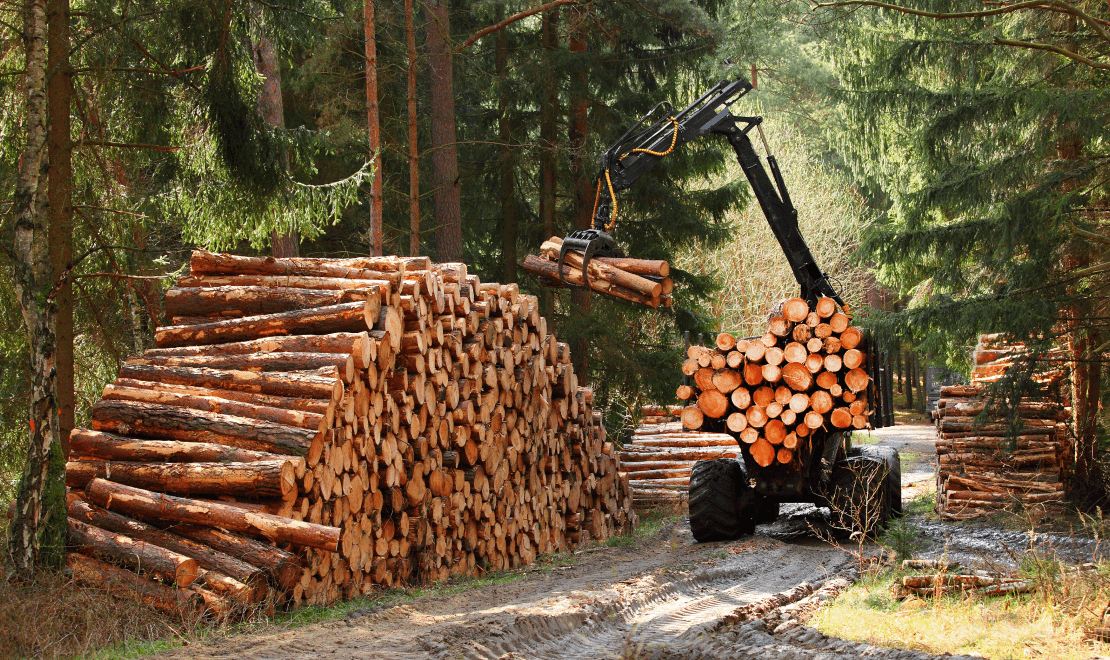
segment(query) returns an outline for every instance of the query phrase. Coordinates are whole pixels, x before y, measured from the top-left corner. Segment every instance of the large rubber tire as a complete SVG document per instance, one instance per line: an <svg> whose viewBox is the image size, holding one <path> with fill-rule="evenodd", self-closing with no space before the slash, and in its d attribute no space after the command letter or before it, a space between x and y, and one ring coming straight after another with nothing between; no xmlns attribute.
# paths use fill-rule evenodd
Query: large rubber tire
<svg viewBox="0 0 1110 660"><path fill-rule="evenodd" d="M883 446L865 445L853 449L858 450L858 455L874 460L880 460L884 462L887 472L885 482L891 507L891 515L899 517L903 514L901 488L900 457L896 449L892 447Z"/></svg>
<svg viewBox="0 0 1110 660"><path fill-rule="evenodd" d="M891 471L883 457L873 455L863 447L854 447L848 451L846 458L838 463L834 468L825 498L831 513L831 524L842 532L852 535L862 532L867 535L873 535L886 525L892 514L892 494L888 480Z"/></svg>
<svg viewBox="0 0 1110 660"><path fill-rule="evenodd" d="M689 517L692 534L698 542L731 540L753 531L754 525L750 512L755 499L742 463L734 459L714 459L697 462L692 470L689 487Z"/></svg>

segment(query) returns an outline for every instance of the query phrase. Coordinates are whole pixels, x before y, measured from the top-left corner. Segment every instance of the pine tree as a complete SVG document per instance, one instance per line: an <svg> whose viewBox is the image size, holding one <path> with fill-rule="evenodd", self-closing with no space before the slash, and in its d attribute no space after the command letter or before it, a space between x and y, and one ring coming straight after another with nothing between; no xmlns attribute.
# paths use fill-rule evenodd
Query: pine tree
<svg viewBox="0 0 1110 660"><path fill-rule="evenodd" d="M1052 8L991 13L977 2L906 2L906 8L930 14L923 17L900 11L860 10L851 15L855 24L833 51L844 88L839 95L846 122L840 129L839 145L857 173L873 189L889 196L889 212L866 240L865 252L880 265L882 277L912 298L908 309L887 319L895 330L922 343L929 353L960 354L983 332L1003 332L1040 350L1054 343L1066 345L1070 353L1076 468L1072 486L1076 495L1094 502L1106 494L1098 462L1097 416L1105 365L1109 240L1104 228L1106 186L1107 90L1105 72L1080 60L1103 61L1107 43L1099 34L1101 27ZM999 388L1016 397L1033 386L1026 372L1016 373ZM972 19L934 20L932 13L960 11L977 13ZM1106 17L1106 6L1087 3L1094 16Z"/></svg>

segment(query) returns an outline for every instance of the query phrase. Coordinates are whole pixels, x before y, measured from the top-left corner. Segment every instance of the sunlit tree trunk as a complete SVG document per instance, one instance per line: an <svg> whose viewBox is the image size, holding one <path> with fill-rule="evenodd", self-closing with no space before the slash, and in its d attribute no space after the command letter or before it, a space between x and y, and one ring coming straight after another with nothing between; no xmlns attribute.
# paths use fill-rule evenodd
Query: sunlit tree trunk
<svg viewBox="0 0 1110 660"><path fill-rule="evenodd" d="M507 30L499 30L496 37L495 72L501 87L498 124L501 148L500 179L501 224L501 280L506 283L516 282L517 258L516 252L517 240L517 229L515 183L515 172L516 162L513 141L512 120L510 116L512 100L507 96L508 54Z"/></svg>
<svg viewBox="0 0 1110 660"><path fill-rule="evenodd" d="M368 145L370 157L376 159L370 197L369 240L371 255L380 257L383 253L383 174L381 152L379 109L377 89L377 68L375 22L375 16L373 0L363 0L365 73Z"/></svg>
<svg viewBox="0 0 1110 660"><path fill-rule="evenodd" d="M14 514L9 527L9 555L17 571L28 574L41 567L59 567L64 561L65 528L65 462L60 441L57 404L54 281L49 246L49 230L43 184L46 180L47 105L46 92L46 0L26 0L23 5L26 60L24 76L25 108L22 149L13 203L14 229L12 256L14 283L28 337L30 350L30 394L26 459L17 490Z"/></svg>
<svg viewBox="0 0 1110 660"><path fill-rule="evenodd" d="M456 138L455 108L452 59L453 49L450 43L449 0L429 0L425 6L430 19L427 29L427 47L430 89L430 108L434 194L436 254L439 261L449 262L462 261L461 207Z"/></svg>
<svg viewBox="0 0 1110 660"><path fill-rule="evenodd" d="M588 109L587 101L588 85L587 70L585 66L577 66L575 71L571 74L569 106L570 114L568 141L570 152L571 178L574 187L573 222L574 229L589 229L592 225L593 192L587 175L588 157L586 153ZM585 53L587 49L584 23L587 18L579 14L574 25L570 25L569 50L573 53ZM589 342L580 338L572 348L575 370L583 381L587 379L586 366L589 360ZM578 315L580 323L584 323L590 312L591 297L588 291L575 288L571 293L573 314Z"/></svg>
<svg viewBox="0 0 1110 660"><path fill-rule="evenodd" d="M416 85L417 53L415 42L414 13L412 0L404 0L406 45L408 57L407 78L408 137L408 155L410 180L409 197L410 230L409 253L413 257L420 253L419 173L418 128Z"/></svg>
<svg viewBox="0 0 1110 660"><path fill-rule="evenodd" d="M263 80L259 93L259 110L266 124L272 128L284 129L284 119L280 65L273 40L269 36L260 8L253 5L254 32L252 36L253 56L256 68ZM288 232L273 231L271 235L271 255L277 258L299 257L299 237L295 229Z"/></svg>
<svg viewBox="0 0 1110 660"><path fill-rule="evenodd" d="M558 9L553 9L543 15L541 26L541 39L545 64L543 68L543 95L541 99L540 130L540 183L539 214L543 227L545 240L555 234L557 165L556 151L558 146L557 141L558 83L553 67L553 55L558 43ZM554 295L550 289L544 288L540 291L541 311L548 320L554 318Z"/></svg>
<svg viewBox="0 0 1110 660"><path fill-rule="evenodd" d="M48 140L48 182L47 197L49 210L51 263L56 278L65 273L73 257L73 210L72 201L73 179L71 130L70 121L71 71L69 59L70 37L70 0L48 0L47 7L48 50L47 108L50 125ZM74 425L74 329L72 287L68 277L57 291L55 299L57 304L56 335L57 347L56 360L60 437L64 453L68 456L68 436Z"/></svg>

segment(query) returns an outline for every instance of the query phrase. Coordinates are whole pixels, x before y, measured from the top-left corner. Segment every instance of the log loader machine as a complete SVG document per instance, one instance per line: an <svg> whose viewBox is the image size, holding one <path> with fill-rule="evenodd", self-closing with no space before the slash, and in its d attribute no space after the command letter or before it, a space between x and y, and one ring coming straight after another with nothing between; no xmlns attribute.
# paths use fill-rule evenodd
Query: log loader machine
<svg viewBox="0 0 1110 660"><path fill-rule="evenodd" d="M733 148L743 171L801 289L800 295L813 309L819 297L830 297L843 307L845 303L818 266L799 229L797 215L780 170L761 128L762 117L734 115L730 107L753 89L748 80L721 81L677 114L666 101L656 105L599 157L598 189L591 228L573 232L563 240L558 261L560 280L573 287L563 276L565 254L571 250L583 253L582 273L592 257L624 257L612 234L617 218L617 193L628 188L666 156L685 143L701 137L722 136ZM851 447L851 432L835 432L823 429L810 436L806 451L790 464L775 463L761 468L745 450L735 458L699 461L693 469L689 486L689 510L692 533L698 541L726 540L751 532L756 524L776 520L781 502L809 502L830 507L834 528L868 533L901 512L900 461L895 449L884 447ZM874 342L868 337L865 367L872 380L867 393L873 408L869 420L873 429L892 424L890 372ZM748 135L755 129L767 153L769 176Z"/></svg>

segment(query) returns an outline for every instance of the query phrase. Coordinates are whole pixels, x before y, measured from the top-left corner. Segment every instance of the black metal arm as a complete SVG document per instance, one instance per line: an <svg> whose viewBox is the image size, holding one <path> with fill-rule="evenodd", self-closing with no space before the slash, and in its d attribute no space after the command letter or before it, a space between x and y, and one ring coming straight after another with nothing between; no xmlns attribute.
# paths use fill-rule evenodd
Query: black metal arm
<svg viewBox="0 0 1110 660"><path fill-rule="evenodd" d="M659 104L602 154L599 160L599 199L595 213L593 229L575 231L563 241L559 257L559 272L562 277L563 258L569 249L584 252L583 274L590 259L595 256L623 256L608 230L615 219L613 208L616 193L629 188L667 154L685 143L702 136L723 135L732 146L772 231L779 243L801 288L801 295L812 307L820 296L829 296L839 303L843 302L815 261L799 230L796 210L790 198L776 160L767 150L773 184L747 134L762 123L762 117L734 116L729 107L752 89L748 81L741 79L734 81L722 81L677 114L660 119L646 129L636 132L658 110L670 111L669 103Z"/></svg>

